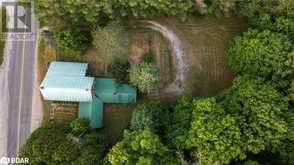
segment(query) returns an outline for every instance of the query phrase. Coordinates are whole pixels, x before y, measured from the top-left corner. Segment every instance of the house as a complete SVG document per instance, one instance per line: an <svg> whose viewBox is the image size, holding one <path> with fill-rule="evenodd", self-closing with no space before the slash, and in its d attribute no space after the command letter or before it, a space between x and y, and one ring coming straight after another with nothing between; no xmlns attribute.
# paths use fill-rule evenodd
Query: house
<svg viewBox="0 0 294 165"><path fill-rule="evenodd" d="M137 89L132 86L124 84L116 84L114 80L110 78L101 78L91 77L87 76L88 64L84 63L62 62L57 62L55 61L50 63L47 73L45 77L40 86L40 90L44 100L52 101L73 102L79 102L79 114L78 112L80 118L85 117L90 119L91 128L99 128L103 127L103 107L105 103L116 103L120 104L135 103L137 95Z"/></svg>

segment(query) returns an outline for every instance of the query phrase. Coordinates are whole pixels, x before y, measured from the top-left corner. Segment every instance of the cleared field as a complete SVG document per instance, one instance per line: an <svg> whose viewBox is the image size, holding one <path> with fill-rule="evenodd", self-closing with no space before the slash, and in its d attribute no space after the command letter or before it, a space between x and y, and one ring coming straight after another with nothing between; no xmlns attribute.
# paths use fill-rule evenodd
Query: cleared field
<svg viewBox="0 0 294 165"><path fill-rule="evenodd" d="M203 96L212 96L230 85L233 78L233 75L227 64L225 56L225 48L232 37L238 34L246 29L246 25L245 21L239 18L235 18L219 19L207 17L191 17L184 22L174 18L160 18L153 20L175 32L183 44L185 53L185 59L187 62L188 69L184 86L184 95ZM135 28L130 29L136 36L132 39L136 46L136 52L133 52L132 56L136 56L138 59L138 52L142 52L139 48L146 49L146 47L137 43L149 43L149 51L153 52L156 56L157 65L161 68L162 82L162 86L161 90L169 83L172 82L175 76L175 71L173 58L171 55L170 44L167 39L163 37L160 33L145 29L143 26ZM159 97L163 99L173 99L176 97L171 95L166 95L161 91L159 91ZM130 24L134 25L135 21Z"/></svg>

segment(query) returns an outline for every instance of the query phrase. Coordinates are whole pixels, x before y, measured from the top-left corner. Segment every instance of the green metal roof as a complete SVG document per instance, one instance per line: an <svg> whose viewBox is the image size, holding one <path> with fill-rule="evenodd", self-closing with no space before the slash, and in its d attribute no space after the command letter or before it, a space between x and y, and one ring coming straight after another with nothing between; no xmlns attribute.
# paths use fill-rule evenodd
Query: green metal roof
<svg viewBox="0 0 294 165"><path fill-rule="evenodd" d="M94 98L92 102L83 102L79 103L79 118L87 118L90 120L90 124L91 128L101 128L103 125L103 104L98 98Z"/></svg>
<svg viewBox="0 0 294 165"><path fill-rule="evenodd" d="M102 102L107 103L132 103L136 102L136 98L137 94L136 88L135 88L132 86L124 84L116 84L114 80L110 78L96 78L95 81L95 96L97 96Z"/></svg>
<svg viewBox="0 0 294 165"><path fill-rule="evenodd" d="M47 72L47 76L76 76L81 77L86 75L87 67L88 69L88 65L87 63L83 63L65 62L60 62L54 61L50 63L49 68Z"/></svg>
<svg viewBox="0 0 294 165"><path fill-rule="evenodd" d="M94 82L94 77L85 77L88 65L88 64L81 63L61 62L51 62L46 75L43 81L40 86L41 92L45 100L60 101L84 102L92 101L92 89Z"/></svg>

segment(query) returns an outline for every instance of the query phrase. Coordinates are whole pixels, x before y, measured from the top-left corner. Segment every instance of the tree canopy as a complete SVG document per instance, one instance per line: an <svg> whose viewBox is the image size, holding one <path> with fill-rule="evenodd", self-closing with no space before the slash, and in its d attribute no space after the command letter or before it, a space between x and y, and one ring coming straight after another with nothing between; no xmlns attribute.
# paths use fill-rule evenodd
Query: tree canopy
<svg viewBox="0 0 294 165"><path fill-rule="evenodd" d="M238 74L248 74L260 76L266 78L270 81L272 81L275 86L282 87L289 86L290 82L293 77L293 69L294 60L293 55L294 54L290 53L291 43L285 35L278 33L272 32L267 30L260 32L259 30L251 29L249 31L244 33L243 36L235 38L227 52L228 60L229 65L234 72Z"/></svg>
<svg viewBox="0 0 294 165"><path fill-rule="evenodd" d="M86 35L80 31L80 29L76 27L62 27L54 30L53 36L54 42L58 50L64 53L65 55L76 56L82 55L82 53L84 53L88 46L88 41L89 41Z"/></svg>
<svg viewBox="0 0 294 165"><path fill-rule="evenodd" d="M143 63L132 65L129 72L130 72L130 81L133 85L137 86L140 91L146 93L150 93L154 90L158 88L160 84L160 72L158 67L153 64L143 62Z"/></svg>
<svg viewBox="0 0 294 165"><path fill-rule="evenodd" d="M74 137L70 136L71 131L67 125L55 124L44 124L32 134L23 147L21 151L21 156L30 158L30 164L35 165L41 165L39 164L48 165L71 164L77 165L78 164L83 165L81 164L93 165L102 164L107 144L105 139L100 135L96 133L88 133L81 137Z"/></svg>
<svg viewBox="0 0 294 165"><path fill-rule="evenodd" d="M122 60L126 61L128 57L129 49L129 36L127 31L123 28L119 22L111 22L105 27L100 27L95 30L92 32L93 40L93 44L96 49L99 56L108 64L112 63L116 60Z"/></svg>
<svg viewBox="0 0 294 165"><path fill-rule="evenodd" d="M129 165L134 164L143 165L164 164L175 165L179 164L179 161L165 145L161 142L159 137L155 134L148 130L143 130L141 131L132 131L134 132L125 131L123 140L115 145L110 151L107 156L107 160L110 164L115 165L119 165L124 164Z"/></svg>

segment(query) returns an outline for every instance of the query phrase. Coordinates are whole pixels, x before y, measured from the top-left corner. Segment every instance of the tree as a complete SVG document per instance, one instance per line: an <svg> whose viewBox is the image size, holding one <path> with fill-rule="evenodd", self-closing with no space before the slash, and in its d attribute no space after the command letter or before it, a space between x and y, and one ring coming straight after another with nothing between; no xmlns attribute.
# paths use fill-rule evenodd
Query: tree
<svg viewBox="0 0 294 165"><path fill-rule="evenodd" d="M192 106L193 110L192 115L191 127L189 130L186 142L187 147L190 149L196 150L198 163L205 165L215 164L216 165L227 164L233 159L242 159L246 157L246 153L242 150L242 146L240 143L242 134L238 126L238 120L232 115L226 114L224 108L217 104L215 98L210 98L206 99L201 99L193 101Z"/></svg>
<svg viewBox="0 0 294 165"><path fill-rule="evenodd" d="M163 164L167 164L174 165L179 164L178 160L167 147L162 144L159 137L155 134L148 130L144 130L142 131L132 131L134 132L125 131L123 140L115 145L110 151L107 156L106 159L110 164L115 165L128 164L126 165L133 164L144 165Z"/></svg>
<svg viewBox="0 0 294 165"><path fill-rule="evenodd" d="M148 102L150 103L145 103L139 106L134 110L131 121L130 128L130 129L134 131L138 131L146 129L148 129L154 133L162 133L163 131L163 120L165 120L165 113L162 105L158 102Z"/></svg>
<svg viewBox="0 0 294 165"><path fill-rule="evenodd" d="M83 150L81 153L81 154L73 164L78 165L102 165L104 161L104 158L107 147L108 147L106 141L107 141L104 137L99 134L95 133L90 133L83 136L81 143Z"/></svg>
<svg viewBox="0 0 294 165"><path fill-rule="evenodd" d="M267 83L265 81L263 78L251 76L238 76L233 82L233 86L223 93L219 98L221 103L226 110L231 116L235 116L237 119L237 124L242 132L241 139L242 145L242 150L247 152L258 153L266 149L270 145L275 145L280 143L282 138L286 133L288 128L283 115L287 110L288 106L288 99L280 94L276 89Z"/></svg>
<svg viewBox="0 0 294 165"><path fill-rule="evenodd" d="M292 80L291 87L289 90L289 98L292 102L294 105L294 80Z"/></svg>
<svg viewBox="0 0 294 165"><path fill-rule="evenodd" d="M257 161L249 160L247 161L242 165L260 165Z"/></svg>
<svg viewBox="0 0 294 165"><path fill-rule="evenodd" d="M87 118L79 118L74 120L70 123L71 133L74 133L72 134L77 135L79 136L86 133L90 130L90 120Z"/></svg>
<svg viewBox="0 0 294 165"><path fill-rule="evenodd" d="M113 7L114 3L112 1L104 0L98 0L100 1L92 0L79 0L73 1L65 0L67 1L53 0L34 0L35 4L36 12L42 25L47 25L47 24L55 26L65 25L72 26L97 27L95 26L103 24L103 22L107 22L113 18L114 18L114 14Z"/></svg>
<svg viewBox="0 0 294 165"><path fill-rule="evenodd" d="M228 62L232 70L237 74L248 74L255 75L267 78L270 82L271 80L275 86L283 88L288 87L294 75L293 72L294 60L293 53L288 53L290 52L291 44L285 35L277 33L271 32L267 30L261 32L257 30L250 29L248 32L244 33L242 37L236 37L233 41L227 52Z"/></svg>
<svg viewBox="0 0 294 165"><path fill-rule="evenodd" d="M93 33L92 31L93 40L93 44L97 51L99 56L107 63L105 64L109 64L115 61L115 60L126 61L129 51L129 44L130 44L128 32L122 27L119 22L111 22L111 23L107 25L108 26L101 28L97 28Z"/></svg>
<svg viewBox="0 0 294 165"><path fill-rule="evenodd" d="M121 84L122 83L127 83L129 80L129 74L128 70L130 69L130 65L128 61L126 62L118 60L116 60L108 66L107 71L110 72L110 73L113 77L117 83Z"/></svg>
<svg viewBox="0 0 294 165"><path fill-rule="evenodd" d="M84 33L80 31L80 29L76 27L62 27L54 30L53 36L54 42L58 50L62 52L66 55L74 56L78 56L80 55L87 49L88 45L88 39Z"/></svg>
<svg viewBox="0 0 294 165"><path fill-rule="evenodd" d="M283 34L288 36L288 38L290 38L293 43L294 39L294 15L292 16L279 16L279 17L268 15L270 14L263 14L265 15L261 15L250 18L250 27L258 29L262 31L263 30L269 30L274 32L283 33Z"/></svg>
<svg viewBox="0 0 294 165"><path fill-rule="evenodd" d="M30 158L30 164L34 165L45 164L58 164L54 158L53 154L56 154L58 148L60 148L61 144L65 143L69 143L68 142L66 138L66 133L67 135L68 131L67 127L63 125L53 124L45 124L34 132L32 134L24 146L21 151L22 156ZM73 156L77 156L75 151L74 153L73 151ZM72 145L68 146L71 147ZM71 150L70 148L69 153Z"/></svg>
<svg viewBox="0 0 294 165"><path fill-rule="evenodd" d="M139 90L145 93L150 93L155 89L159 87L160 83L160 74L159 69L157 66L143 62L143 63L132 65L130 71L130 81L133 85L137 86Z"/></svg>
<svg viewBox="0 0 294 165"><path fill-rule="evenodd" d="M187 97L182 97L178 99L176 103L173 107L173 111L174 112L170 113L170 118L169 123L167 129L167 140L177 151L181 151L186 149L188 148L185 143L186 140L188 136L188 131L189 131L191 127L192 115L193 107L192 103L192 99Z"/></svg>
<svg viewBox="0 0 294 165"><path fill-rule="evenodd" d="M21 150L21 157L29 157L31 165L51 165L66 164L83 165L81 164L94 165L101 164L106 150L106 140L96 133L90 133L86 134L78 140L74 140L69 136L70 130L67 125L53 124L44 124L44 125L35 131L34 131Z"/></svg>
<svg viewBox="0 0 294 165"><path fill-rule="evenodd" d="M188 0L184 1L180 0L167 0L163 1L153 0L146 1L136 0L131 1L127 0L119 0L115 7L117 8L117 11L119 11L118 15L123 16L128 16L138 18L152 18L152 17L168 15L169 16L181 16L183 17L191 13L196 9L195 6L195 1L193 0Z"/></svg>

